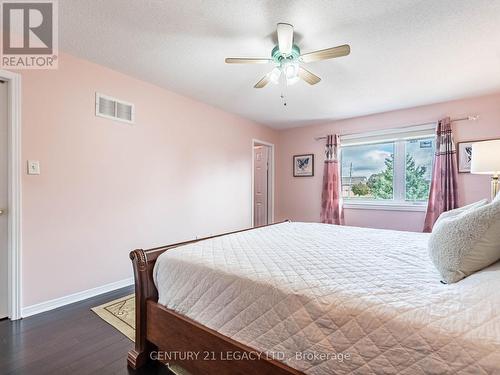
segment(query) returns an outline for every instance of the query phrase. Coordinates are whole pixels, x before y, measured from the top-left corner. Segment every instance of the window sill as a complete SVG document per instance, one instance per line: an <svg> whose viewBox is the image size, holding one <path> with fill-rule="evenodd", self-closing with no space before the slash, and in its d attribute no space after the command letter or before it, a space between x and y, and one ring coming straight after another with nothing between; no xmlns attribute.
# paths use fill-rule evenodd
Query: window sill
<svg viewBox="0 0 500 375"><path fill-rule="evenodd" d="M378 202L374 203L370 202L343 202L343 208L348 209L376 210L398 211L421 212L425 212L427 209L427 203L417 203L413 204L409 203L398 203Z"/></svg>

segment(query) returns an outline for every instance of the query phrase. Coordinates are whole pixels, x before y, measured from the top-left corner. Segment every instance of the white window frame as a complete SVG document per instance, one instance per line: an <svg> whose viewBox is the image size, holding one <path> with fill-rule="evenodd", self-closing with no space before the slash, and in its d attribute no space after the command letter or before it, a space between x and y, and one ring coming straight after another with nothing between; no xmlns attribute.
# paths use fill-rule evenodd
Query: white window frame
<svg viewBox="0 0 500 375"><path fill-rule="evenodd" d="M430 138L435 137L437 123L426 124L394 129L388 129L364 133L340 136L340 147L373 144L394 142L394 181L405 181L406 177L405 158L405 141L413 139ZM343 200L343 207L349 209L395 210L396 211L426 211L428 203L427 201L405 201L405 184L394 183L393 200Z"/></svg>

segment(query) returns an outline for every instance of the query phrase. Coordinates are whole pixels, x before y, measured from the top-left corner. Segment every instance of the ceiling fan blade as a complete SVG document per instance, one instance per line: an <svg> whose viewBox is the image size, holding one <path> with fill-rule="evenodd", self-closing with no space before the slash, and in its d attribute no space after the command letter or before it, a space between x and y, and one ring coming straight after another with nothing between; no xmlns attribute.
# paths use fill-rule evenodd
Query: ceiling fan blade
<svg viewBox="0 0 500 375"><path fill-rule="evenodd" d="M321 80L322 79L309 71L302 67L299 67L299 71L298 74L300 78L306 82L311 85L314 85L320 82Z"/></svg>
<svg viewBox="0 0 500 375"><path fill-rule="evenodd" d="M270 79L269 74L267 74L258 82L254 86L254 88L262 88L266 86L270 81Z"/></svg>
<svg viewBox="0 0 500 375"><path fill-rule="evenodd" d="M226 58L224 63L233 64L265 64L270 62L273 60L266 58Z"/></svg>
<svg viewBox="0 0 500 375"><path fill-rule="evenodd" d="M280 53L286 55L290 55L292 50L293 42L293 26L289 24L283 23L278 23L277 26L278 44Z"/></svg>
<svg viewBox="0 0 500 375"><path fill-rule="evenodd" d="M306 63L311 62L322 60L335 58L344 56L349 55L350 51L350 45L342 45L340 46L334 47L326 49L316 51L308 53L301 55L302 61Z"/></svg>

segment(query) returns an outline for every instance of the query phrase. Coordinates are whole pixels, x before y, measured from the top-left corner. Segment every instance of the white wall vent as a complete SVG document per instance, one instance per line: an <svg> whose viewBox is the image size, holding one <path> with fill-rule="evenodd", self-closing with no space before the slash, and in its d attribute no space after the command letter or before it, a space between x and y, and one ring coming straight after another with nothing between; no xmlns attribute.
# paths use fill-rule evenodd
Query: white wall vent
<svg viewBox="0 0 500 375"><path fill-rule="evenodd" d="M134 105L115 98L98 93L96 93L96 116L107 118L132 124L134 121Z"/></svg>

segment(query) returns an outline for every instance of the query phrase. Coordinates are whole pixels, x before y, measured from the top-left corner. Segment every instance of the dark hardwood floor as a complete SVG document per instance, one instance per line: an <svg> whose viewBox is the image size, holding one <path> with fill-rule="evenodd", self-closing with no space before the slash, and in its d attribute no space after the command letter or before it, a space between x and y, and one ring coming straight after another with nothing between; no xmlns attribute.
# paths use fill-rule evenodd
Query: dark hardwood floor
<svg viewBox="0 0 500 375"><path fill-rule="evenodd" d="M127 351L133 347L133 343L126 337L92 312L90 308L132 293L133 289L129 287L105 294L44 313L16 321L0 320L0 374L25 374L29 375L48 374L70 374L74 375L87 374L119 374L136 375L148 374L169 375L173 374L164 366L160 365L149 367L136 372L126 367Z"/></svg>

